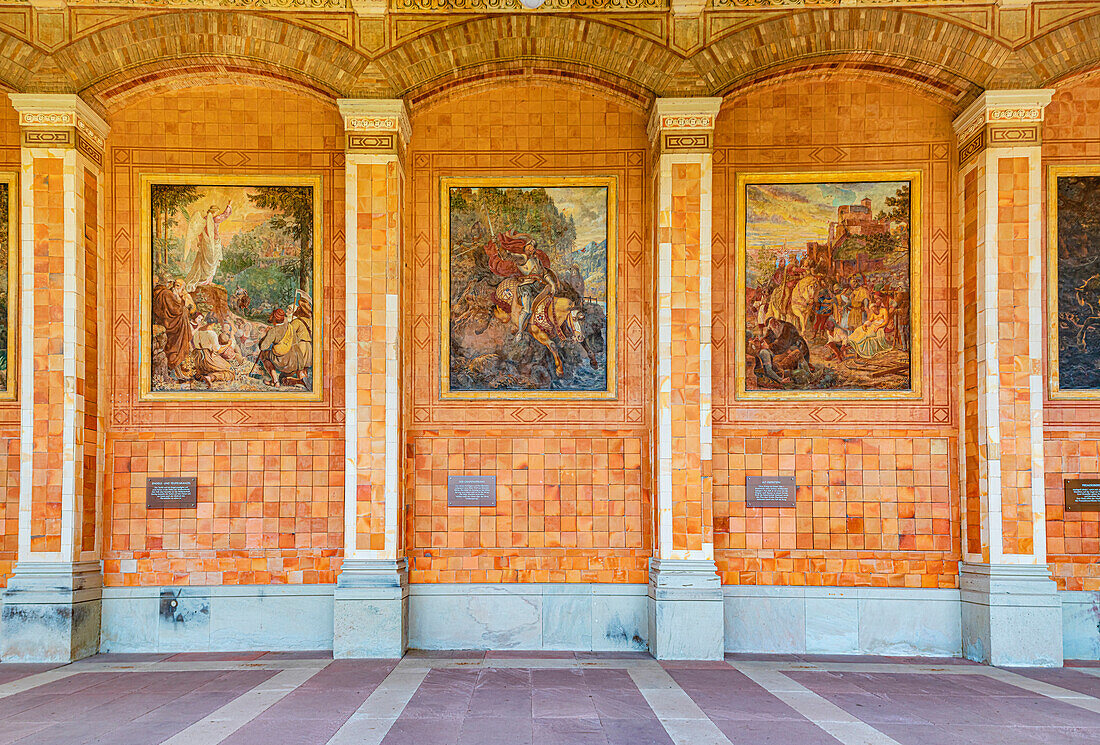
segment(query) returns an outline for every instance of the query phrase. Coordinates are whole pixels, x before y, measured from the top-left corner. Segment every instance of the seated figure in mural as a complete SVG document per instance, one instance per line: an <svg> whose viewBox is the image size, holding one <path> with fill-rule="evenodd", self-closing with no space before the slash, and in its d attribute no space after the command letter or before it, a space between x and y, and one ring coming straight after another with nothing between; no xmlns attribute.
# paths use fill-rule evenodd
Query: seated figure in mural
<svg viewBox="0 0 1100 745"><path fill-rule="evenodd" d="M192 305L181 280L167 281L159 277L152 293L152 313L155 321L164 327L165 342L164 349L168 370L178 378L180 366L191 351L191 340L192 336L191 313Z"/></svg>
<svg viewBox="0 0 1100 745"><path fill-rule="evenodd" d="M312 310L312 299L303 291L297 289L298 305L289 309L275 308L269 319L271 327L260 341L259 362L263 368L265 379L270 377L270 385L300 385L308 389L307 377L313 362L312 332L311 328Z"/></svg>
<svg viewBox="0 0 1100 745"><path fill-rule="evenodd" d="M516 292L521 305L521 312L517 323L516 340L520 340L527 327L535 301L541 294L548 293L551 299L558 295L560 284L557 276L551 267L549 256L536 246L534 239L527 235L508 232L497 236L495 241L488 242L484 247L491 271L496 275L507 278L518 277Z"/></svg>
<svg viewBox="0 0 1100 745"><path fill-rule="evenodd" d="M889 312L885 304L876 302L871 305L867 320L853 331L848 338L849 345L860 358L870 358L893 348L886 337L886 328L889 322Z"/></svg>
<svg viewBox="0 0 1100 745"><path fill-rule="evenodd" d="M221 262L223 253L219 228L220 223L226 220L232 213L232 206L228 203L222 212L218 214L216 206L211 205L205 213L196 213L189 222L185 236L182 265L187 268L185 282L188 292L198 286L211 283Z"/></svg>
<svg viewBox="0 0 1100 745"><path fill-rule="evenodd" d="M195 379L205 382L209 387L218 382L225 382L232 381L235 377L235 372L230 359L223 355L223 346L220 340L219 328L216 323L208 323L194 333L193 337L195 364Z"/></svg>

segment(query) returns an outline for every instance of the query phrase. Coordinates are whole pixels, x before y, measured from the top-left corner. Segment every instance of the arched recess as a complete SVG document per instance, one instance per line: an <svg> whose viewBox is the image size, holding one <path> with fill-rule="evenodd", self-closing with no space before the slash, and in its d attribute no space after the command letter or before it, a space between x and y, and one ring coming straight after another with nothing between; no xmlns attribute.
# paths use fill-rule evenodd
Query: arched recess
<svg viewBox="0 0 1100 745"><path fill-rule="evenodd" d="M180 73L214 75L222 71L227 76L220 82L231 82L243 71L251 71L256 79L294 83L303 89L338 95L354 90L367 61L354 49L309 29L266 16L243 13L191 12L149 15L104 28L57 51L52 58L64 69L79 71L76 89L96 97L137 79L153 84L155 77L168 78Z"/></svg>
<svg viewBox="0 0 1100 745"><path fill-rule="evenodd" d="M1056 85L1082 74L1091 74L1100 68L1100 13L1077 20L1037 38L1021 48L1018 53L1022 62L1031 69L1040 86Z"/></svg>
<svg viewBox="0 0 1100 745"><path fill-rule="evenodd" d="M709 88L720 93L786 68L804 68L816 64L828 66L843 61L851 68L891 75L953 99L959 105L985 87L1012 54L1009 48L991 38L941 18L885 8L806 10L777 16L732 33L702 50L692 61Z"/></svg>
<svg viewBox="0 0 1100 745"><path fill-rule="evenodd" d="M398 96L463 79L469 80L480 71L514 69L523 64L544 65L565 70L587 68L593 77L624 82L629 88L663 93L673 87L675 77L685 64L683 58L661 45L621 27L605 24L589 19L560 15L527 14L484 17L445 27L419 37L377 58L371 65L394 89Z"/></svg>

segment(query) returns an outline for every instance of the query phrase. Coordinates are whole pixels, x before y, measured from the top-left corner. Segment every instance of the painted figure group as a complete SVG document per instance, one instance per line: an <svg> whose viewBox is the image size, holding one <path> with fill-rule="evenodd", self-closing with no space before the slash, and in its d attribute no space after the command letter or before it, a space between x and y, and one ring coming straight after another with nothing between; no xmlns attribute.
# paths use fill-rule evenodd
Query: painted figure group
<svg viewBox="0 0 1100 745"><path fill-rule="evenodd" d="M811 360L810 346L822 347L822 356L840 363L856 358L869 360L892 350L908 351L910 344L910 306L908 290L898 286L898 277L883 272L872 281L863 271L839 278L804 255L789 261L782 257L776 260L774 271L766 280L748 291L750 315L749 362L756 376L780 385L790 384L796 371L812 375L818 372Z"/></svg>
<svg viewBox="0 0 1100 745"><path fill-rule="evenodd" d="M153 337L152 354L152 377L180 385L204 384L208 389L250 377L259 369L263 384L273 387L310 387L309 375L313 364L312 325L312 299L305 293L298 289L293 306L273 309L266 324L255 322L235 313L226 302L224 289L206 283L188 291L185 280L157 277L152 294Z"/></svg>

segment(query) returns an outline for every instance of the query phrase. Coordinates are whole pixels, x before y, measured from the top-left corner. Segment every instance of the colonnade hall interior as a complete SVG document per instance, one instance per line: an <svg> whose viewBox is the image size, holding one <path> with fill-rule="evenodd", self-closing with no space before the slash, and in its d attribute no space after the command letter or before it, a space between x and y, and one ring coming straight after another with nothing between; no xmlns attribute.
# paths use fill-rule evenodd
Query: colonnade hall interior
<svg viewBox="0 0 1100 745"><path fill-rule="evenodd" d="M658 659L715 660L736 652L958 657L996 665L1054 666L1100 656L1100 2L1075 1L435 0L0 0L0 657L5 662L67 662L103 652L330 650L336 658L400 657L409 650L647 651Z"/></svg>

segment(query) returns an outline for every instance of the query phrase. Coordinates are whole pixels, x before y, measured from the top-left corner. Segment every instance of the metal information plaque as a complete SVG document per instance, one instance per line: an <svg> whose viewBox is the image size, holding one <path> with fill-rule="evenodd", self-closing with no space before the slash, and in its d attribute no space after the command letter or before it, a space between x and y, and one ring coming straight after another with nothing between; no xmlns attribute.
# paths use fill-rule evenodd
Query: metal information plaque
<svg viewBox="0 0 1100 745"><path fill-rule="evenodd" d="M146 503L147 509L192 509L197 507L197 477L183 478L165 478L155 477L147 479L147 498Z"/></svg>
<svg viewBox="0 0 1100 745"><path fill-rule="evenodd" d="M448 475L448 507L496 507L496 475Z"/></svg>
<svg viewBox="0 0 1100 745"><path fill-rule="evenodd" d="M746 476L746 507L755 508L771 508L794 507L796 503L796 493L795 478L791 476L768 477Z"/></svg>
<svg viewBox="0 0 1100 745"><path fill-rule="evenodd" d="M1100 512L1100 479L1064 479L1065 499L1065 510L1075 512Z"/></svg>

